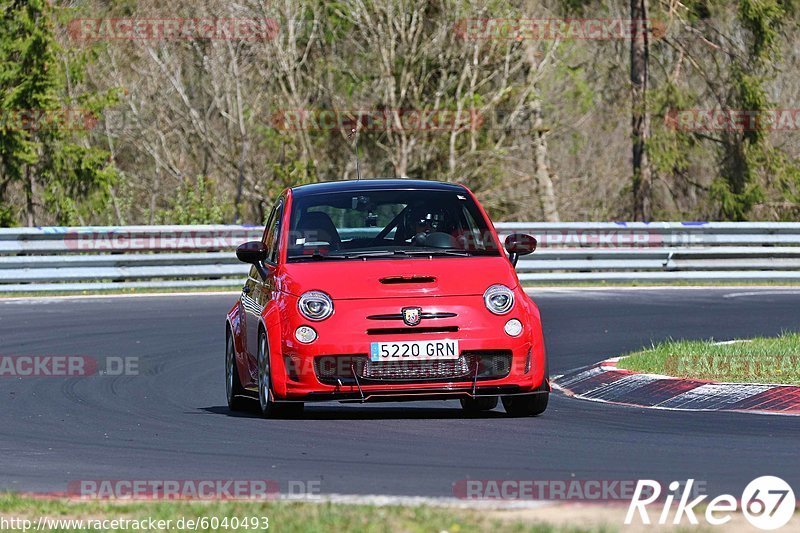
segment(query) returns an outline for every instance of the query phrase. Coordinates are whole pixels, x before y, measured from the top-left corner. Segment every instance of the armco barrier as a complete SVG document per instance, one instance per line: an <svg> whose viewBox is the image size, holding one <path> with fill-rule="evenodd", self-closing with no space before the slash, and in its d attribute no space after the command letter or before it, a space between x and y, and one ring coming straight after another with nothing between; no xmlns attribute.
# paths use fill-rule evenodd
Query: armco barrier
<svg viewBox="0 0 800 533"><path fill-rule="evenodd" d="M736 281L800 281L800 223L549 223L515 222L495 224L502 237L516 231L532 234L539 240L539 247L535 254L521 258L517 267L521 281L530 283L598 281L676 281L681 280ZM54 227L0 229L0 292L54 290L73 291L130 288L237 287L249 268L236 260L233 250L240 243L261 238L263 228L252 226L203 225L197 226Z"/></svg>

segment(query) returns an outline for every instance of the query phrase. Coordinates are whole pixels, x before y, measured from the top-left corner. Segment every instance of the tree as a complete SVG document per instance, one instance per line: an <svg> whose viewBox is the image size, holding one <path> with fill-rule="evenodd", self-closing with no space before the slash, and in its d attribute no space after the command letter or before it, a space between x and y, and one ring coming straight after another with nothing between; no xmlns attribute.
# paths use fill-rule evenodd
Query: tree
<svg viewBox="0 0 800 533"><path fill-rule="evenodd" d="M649 60L648 5L648 0L630 0L630 16L633 29L631 37L631 58L630 63L632 143L634 221L649 221L652 217L652 175L647 150L647 143L650 132L650 117L647 105L647 95L649 76Z"/></svg>
<svg viewBox="0 0 800 533"><path fill-rule="evenodd" d="M28 226L36 225L40 214L46 213L52 222L64 224L82 223L86 215L105 207L116 172L104 151L79 143L82 133L95 122L93 117L112 99L110 95L75 94L71 92L83 76L83 62L60 47L55 36L56 9L46 0L4 0L0 5L0 111L4 122L0 131L0 211L6 224L14 223L22 212ZM15 184L24 190L25 204L23 210L9 203L7 193Z"/></svg>
<svg viewBox="0 0 800 533"><path fill-rule="evenodd" d="M668 12L672 20L670 35L654 47L654 70L669 73L660 85L649 90L654 116L663 115L669 127L657 129L650 138L648 156L661 181L669 180L669 188L678 207L685 207L685 201L696 202L703 209L699 216L724 220L748 220L755 216L777 220L796 217L796 202L791 193L800 183L796 148L786 141L780 125L769 126L767 120L773 110L796 100L791 79L778 76L784 70L782 54L792 55L792 38L784 33L791 30L796 14L780 0L744 0L736 5L693 2L679 10ZM686 129L677 119L682 109L687 117L693 117L692 126ZM795 60L789 58L785 63L792 64ZM771 101L778 96L783 102Z"/></svg>
<svg viewBox="0 0 800 533"><path fill-rule="evenodd" d="M250 19L274 21L275 32L258 39L184 37L137 39L96 38L97 59L87 64L88 87L99 92L124 86L120 105L100 116L101 123L85 140L110 151L122 175L111 210L96 209L86 220L93 223L143 223L181 219L175 192L196 190L199 175L213 183L213 193L198 197L211 214L215 197L223 201L225 221L260 222L280 189L300 183L355 177L355 164L347 134L357 117L395 116L391 110L422 110L465 127L397 127L373 121L358 134L363 176L401 175L462 182L471 187L496 220L602 220L631 218L636 197L640 219L797 219L800 214L800 138L793 127L763 131L677 126L669 119L681 111L724 113L733 110L795 109L800 98L800 80L792 75L800 61L798 9L788 0L744 0L734 3L715 0L642 0L633 5L638 33L604 32L598 39L580 34L631 20L631 3L611 0L337 0L247 0L223 3L201 0L115 2L55 0L76 7L76 17L96 19ZM22 180L6 181L6 210L0 209L0 220L18 221L26 197ZM531 37L521 20L562 20L564 32ZM619 167L633 155L637 172ZM648 23L664 20L663 33ZM297 118L308 111L307 123Z"/></svg>
<svg viewBox="0 0 800 533"><path fill-rule="evenodd" d="M732 53L733 59L731 69L733 81L731 93L728 97L733 109L741 109L756 115L764 115L772 106L765 87L773 72L773 61L779 53L777 45L780 27L787 15L780 0L742 0L739 5L737 16L740 24L746 30L742 52ZM721 175L712 183L711 196L718 201L720 218L731 220L746 220L749 212L755 204L763 199L763 192L758 173L777 174L786 170L778 166L780 152L769 145L766 131L759 125L753 128L745 128L743 132L727 131L722 137Z"/></svg>

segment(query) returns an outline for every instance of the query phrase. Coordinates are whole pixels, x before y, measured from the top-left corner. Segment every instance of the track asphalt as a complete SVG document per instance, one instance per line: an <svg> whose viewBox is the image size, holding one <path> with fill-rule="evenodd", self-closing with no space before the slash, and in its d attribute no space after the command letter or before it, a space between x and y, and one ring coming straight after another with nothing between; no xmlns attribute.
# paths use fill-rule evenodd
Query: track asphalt
<svg viewBox="0 0 800 533"><path fill-rule="evenodd" d="M322 493L453 496L453 484L465 479L564 480L633 480L647 477L663 481L694 479L704 482L709 493L729 492L737 496L753 477L775 475L800 488L800 418L732 413L659 411L584 401L553 393L547 413L536 419L507 419L499 408L480 418L464 418L457 402L348 405L333 403L309 405L302 420L263 420L254 413L229 413L224 398L224 314L236 298L235 294L96 298L0 300L0 355L78 355L94 357L138 357L139 375L74 377L0 377L0 490L64 492L69 481L91 479L183 480L200 479L274 479L284 485L291 481L318 481ZM601 289L564 288L530 291L542 312L552 375L563 373L668 337L730 339L800 329L800 289L762 288Z"/></svg>

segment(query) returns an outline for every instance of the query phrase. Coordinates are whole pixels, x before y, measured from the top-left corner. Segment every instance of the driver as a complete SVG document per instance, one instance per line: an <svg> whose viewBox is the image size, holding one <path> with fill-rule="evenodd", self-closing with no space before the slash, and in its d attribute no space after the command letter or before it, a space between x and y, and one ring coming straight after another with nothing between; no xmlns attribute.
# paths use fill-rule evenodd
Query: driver
<svg viewBox="0 0 800 533"><path fill-rule="evenodd" d="M412 239L412 243L419 246L450 247L454 244L450 235L448 226L449 221L446 208L442 207L435 207L428 205L422 205L414 208L409 214L407 227L414 232L408 236Z"/></svg>
<svg viewBox="0 0 800 533"><path fill-rule="evenodd" d="M444 217L441 213L434 213L428 212L421 216L416 216L414 220L416 221L416 228L415 234L423 233L427 233L427 234L439 231L443 227Z"/></svg>

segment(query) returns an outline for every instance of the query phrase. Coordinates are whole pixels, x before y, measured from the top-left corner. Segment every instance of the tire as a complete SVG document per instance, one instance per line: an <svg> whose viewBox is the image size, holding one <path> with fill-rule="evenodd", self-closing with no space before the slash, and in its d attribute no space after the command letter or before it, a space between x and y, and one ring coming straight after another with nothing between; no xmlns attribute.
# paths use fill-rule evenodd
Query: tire
<svg viewBox="0 0 800 533"><path fill-rule="evenodd" d="M524 417L537 416L541 414L546 410L550 393L544 392L525 396L508 396L502 397L502 402L507 414L512 417Z"/></svg>
<svg viewBox="0 0 800 533"><path fill-rule="evenodd" d="M461 406L464 412L468 414L476 414L481 412L490 411L498 406L498 397L465 398L460 399Z"/></svg>
<svg viewBox="0 0 800 533"><path fill-rule="evenodd" d="M229 329L226 333L226 391L227 403L230 410L235 411L241 411L247 409L247 399L244 397L246 393L241 384L238 373L233 338Z"/></svg>
<svg viewBox="0 0 800 533"><path fill-rule="evenodd" d="M302 415L305 405L301 402L293 402L279 403L274 401L274 394L271 388L270 367L268 363L269 357L268 345L266 335L263 329L259 331L258 340L258 394L260 411L263 417L268 418L287 418L296 417Z"/></svg>

